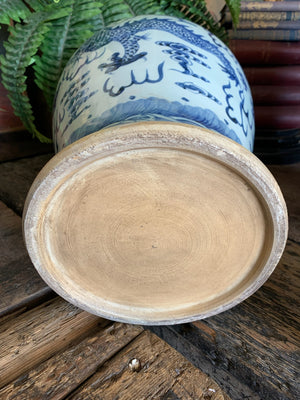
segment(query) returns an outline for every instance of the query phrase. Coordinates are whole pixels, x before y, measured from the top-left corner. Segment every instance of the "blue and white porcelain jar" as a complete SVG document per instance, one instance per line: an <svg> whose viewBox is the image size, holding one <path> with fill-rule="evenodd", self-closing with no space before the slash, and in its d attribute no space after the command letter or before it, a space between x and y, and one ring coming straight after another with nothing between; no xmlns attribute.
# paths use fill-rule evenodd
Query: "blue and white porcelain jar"
<svg viewBox="0 0 300 400"><path fill-rule="evenodd" d="M23 221L25 243L34 265L44 280L61 296L83 309L109 319L142 324L176 324L204 318L226 310L247 298L263 284L275 268L284 249L287 233L287 215L284 200L276 182L265 166L253 155L254 121L251 94L242 69L228 48L210 33L193 23L169 17L149 16L135 18L102 30L85 43L73 56L63 73L57 89L53 120L56 154L38 175L27 197Z"/></svg>
<svg viewBox="0 0 300 400"><path fill-rule="evenodd" d="M238 62L227 46L212 34L196 24L171 17L147 16L136 18L110 27L93 36L72 58L62 75L57 92L54 115L54 137L58 150L86 135L112 125L140 121L168 121L192 124L210 129L228 137L252 151L254 138L254 119L251 93L245 76Z"/></svg>

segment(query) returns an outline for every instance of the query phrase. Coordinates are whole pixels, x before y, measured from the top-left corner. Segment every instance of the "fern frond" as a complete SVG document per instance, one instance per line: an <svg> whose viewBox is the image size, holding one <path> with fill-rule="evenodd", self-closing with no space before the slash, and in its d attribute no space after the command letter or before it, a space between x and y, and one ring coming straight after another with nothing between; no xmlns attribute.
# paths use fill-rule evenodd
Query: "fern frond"
<svg viewBox="0 0 300 400"><path fill-rule="evenodd" d="M233 25L236 27L238 24L239 20L240 8L241 4L241 0L225 0L230 12L232 17Z"/></svg>
<svg viewBox="0 0 300 400"><path fill-rule="evenodd" d="M52 7L39 12L30 14L25 20L24 24L17 23L15 26L10 28L10 35L8 40L4 46L6 51L5 56L1 56L0 61L2 73L2 80L3 84L8 91L8 96L14 109L16 115L20 117L26 129L29 131L42 142L49 142L50 140L40 133L37 129L34 123L34 117L29 99L27 95L26 75L25 74L26 68L34 62L34 57L46 33L49 29L49 24L45 23L48 21L69 12L66 8L63 14L62 10L57 8Z"/></svg>
<svg viewBox="0 0 300 400"><path fill-rule="evenodd" d="M21 22L21 20L23 20L31 13L28 7L26 7L26 6L22 0L0 0L0 23L3 24L8 25L10 24L10 20L12 20L16 22Z"/></svg>
<svg viewBox="0 0 300 400"><path fill-rule="evenodd" d="M48 6L54 6L61 7L61 6L65 7L66 5L65 3L69 1L67 0L24 0L29 6L33 11L41 11L47 9Z"/></svg>
<svg viewBox="0 0 300 400"><path fill-rule="evenodd" d="M38 131L35 126L33 113L27 93L26 76L26 69L29 65L34 64L35 82L42 89L48 104L52 104L58 80L65 65L73 53L86 40L96 31L110 24L139 15L159 14L176 16L190 20L208 29L220 38L226 42L226 30L216 23L208 11L204 0L104 0L100 1L90 0L0 0L0 23L9 25L10 35L5 45L6 54L0 57L3 84L7 89L16 114L20 117L24 125L31 133L42 141L50 141ZM225 0L232 15L233 23L237 24L241 0Z"/></svg>
<svg viewBox="0 0 300 400"><path fill-rule="evenodd" d="M35 70L35 82L44 94L49 107L51 107L60 75L67 62L75 51L100 27L101 21L99 16L102 3L91 0L71 0L67 3L71 8L69 14L63 18L52 21L49 29L44 38L41 48L41 55L35 58L34 72Z"/></svg>
<svg viewBox="0 0 300 400"><path fill-rule="evenodd" d="M142 1L138 0L103 0L103 17L105 26L117 22L136 16L141 15L152 15L154 14L165 15L164 9L160 4L160 0L146 0Z"/></svg>
<svg viewBox="0 0 300 400"><path fill-rule="evenodd" d="M135 15L142 15L157 14L164 15L163 10L159 3L159 1L155 0L147 0L143 1L137 0L126 0L127 4L128 4Z"/></svg>
<svg viewBox="0 0 300 400"><path fill-rule="evenodd" d="M106 26L119 21L123 20L128 19L136 15L128 3L128 1L122 0L104 0L102 1L103 5L103 9L102 14L105 27Z"/></svg>

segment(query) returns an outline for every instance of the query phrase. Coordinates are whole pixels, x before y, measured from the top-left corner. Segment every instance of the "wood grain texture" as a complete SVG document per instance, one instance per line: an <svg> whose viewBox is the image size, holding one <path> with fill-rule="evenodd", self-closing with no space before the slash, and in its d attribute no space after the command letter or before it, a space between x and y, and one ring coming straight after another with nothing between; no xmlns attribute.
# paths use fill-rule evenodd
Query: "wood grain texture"
<svg viewBox="0 0 300 400"><path fill-rule="evenodd" d="M150 330L157 334L161 338L168 343L187 358L191 363L216 381L223 391L229 395L232 400L262 400L260 396L247 385L239 380L239 378L231 374L228 368L228 363L225 357L221 362L211 359L211 353L199 345L196 336L191 341L190 338L185 338L181 333L170 327L160 326L161 327L156 326L154 327L150 327ZM213 340L217 333L213 331L212 337L208 336L207 340ZM204 329L207 334L207 326L200 321L198 322L204 326Z"/></svg>
<svg viewBox="0 0 300 400"><path fill-rule="evenodd" d="M53 294L51 290L40 277L33 266L30 260L23 242L22 233L21 218L0 201L0 250L1 254L0 261L0 316L8 314L22 307L27 307L40 301L44 300Z"/></svg>
<svg viewBox="0 0 300 400"><path fill-rule="evenodd" d="M260 291L239 306L216 317L186 325L170 328L166 327L156 328L161 330L161 335L203 371L213 377L234 400L248 399L255 400L288 400L297 398L297 370L295 363L299 349L299 322L297 314L298 290L299 246L295 241L299 241L299 214L298 210L299 200L299 164L290 166L270 166L271 170L280 184L287 202L290 218L289 242L279 267ZM10 361L1 365L0 376L6 372L6 364L10 370L20 368L9 380L16 378L14 382L16 394L18 389L26 392L27 378L37 389L39 376L54 382L64 381L65 377L58 372L67 366L57 363L56 366L50 362L72 353L72 347L80 344L82 339L75 340L70 348L69 342L60 343L58 351L54 343L54 355L51 351L47 331L43 330L44 339L39 335L37 346L45 340L45 348L48 361L38 354L37 359L28 366L28 355L30 347L24 359L26 364L24 369L22 359L19 359L20 365L13 367ZM25 198L29 180L34 178L39 163L41 168L46 157L33 158L0 165L0 192L14 204L20 203L19 213L23 206L20 199ZM1 242L1 252L6 249L9 238L15 240L16 245L9 248L5 259L8 266L21 249L21 231L16 235L17 227L10 221L16 217L7 216L8 226L5 237ZM24 328L26 322L19 316L11 314L10 320L0 319L1 327L13 326L18 320ZM61 332L61 318L58 313L58 324L50 316L51 334L55 343L54 326ZM160 399L173 400L180 398L172 389L166 390ZM46 372L48 367L59 374L50 378ZM0 349L3 355L7 355L2 347L3 331L0 335ZM87 341L94 336L90 334L94 327L83 334L88 336ZM24 288L17 279L18 286L15 295ZM72 382L72 365L70 365L70 373L68 383ZM30 279L23 284L30 290ZM73 354L83 354L78 347ZM4 273L8 277L10 266ZM30 335L30 325L25 331ZM24 337L24 346L29 339ZM48 327L46 317L43 323ZM22 336L20 329L18 341ZM3 193L3 181L6 185ZM21 250L21 260L24 255ZM19 165L14 169L13 164ZM0 218L3 213L1 207ZM20 228L20 219L17 220ZM132 376L136 379L137 373Z"/></svg>
<svg viewBox="0 0 300 400"><path fill-rule="evenodd" d="M63 399L98 370L97 369L117 353L143 331L143 327L116 323L112 324L107 321L109 324L106 328L100 327L93 333L77 344L63 351L58 353L49 359L36 366L26 374L20 376L8 385L0 390L0 399L13 400L13 399L32 400L48 399L55 400Z"/></svg>
<svg viewBox="0 0 300 400"><path fill-rule="evenodd" d="M298 369L300 334L299 314L300 270L300 244L289 240L284 254L274 273L261 289L248 299L238 306L226 312L205 320L195 322L190 325L180 325L169 329L195 346L205 353L205 358L216 366L221 372L216 373L216 379L222 375L222 371L227 371L238 379L265 400L296 400L300 391ZM169 342L177 348L174 335ZM192 357L191 350L186 349L185 356ZM168 334L163 334L164 339L168 339Z"/></svg>
<svg viewBox="0 0 300 400"><path fill-rule="evenodd" d="M26 197L30 187L37 174L52 156L52 153L40 156L25 158L12 162L12 161L0 163L0 200L4 202L9 207L13 209L17 214L21 215Z"/></svg>
<svg viewBox="0 0 300 400"><path fill-rule="evenodd" d="M165 343L155 335L149 332L144 332L111 360L103 365L94 376L90 379L68 398L73 400L88 399L101 399L110 400L119 398L123 400L142 399L152 399L163 400L172 399L192 400L196 399L203 400L228 400L229 398L218 386L214 381L193 366L181 355ZM141 363L142 369L138 372L133 372L129 369L128 364L132 358L137 358ZM116 396L117 392L120 397Z"/></svg>
<svg viewBox="0 0 300 400"><path fill-rule="evenodd" d="M38 307L0 325L0 352L1 356L0 363L0 388L11 381L22 375L39 363L47 359L68 346L74 341L89 333L88 332L99 325L106 324L108 321L82 311L59 298L45 303Z"/></svg>

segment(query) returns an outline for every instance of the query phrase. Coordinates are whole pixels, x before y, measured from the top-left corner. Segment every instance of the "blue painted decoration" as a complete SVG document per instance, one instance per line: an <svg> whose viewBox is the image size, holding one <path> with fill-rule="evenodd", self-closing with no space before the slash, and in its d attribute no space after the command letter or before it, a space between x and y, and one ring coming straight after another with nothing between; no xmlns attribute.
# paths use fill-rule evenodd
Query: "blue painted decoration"
<svg viewBox="0 0 300 400"><path fill-rule="evenodd" d="M239 64L229 49L218 39L203 28L190 22L172 17L156 16L142 16L113 25L98 32L77 51L66 66L59 83L55 100L53 121L55 142L57 151L84 136L106 127L118 124L152 120L182 122L208 128L221 134L252 150L254 137L254 119L252 99L248 83Z"/></svg>

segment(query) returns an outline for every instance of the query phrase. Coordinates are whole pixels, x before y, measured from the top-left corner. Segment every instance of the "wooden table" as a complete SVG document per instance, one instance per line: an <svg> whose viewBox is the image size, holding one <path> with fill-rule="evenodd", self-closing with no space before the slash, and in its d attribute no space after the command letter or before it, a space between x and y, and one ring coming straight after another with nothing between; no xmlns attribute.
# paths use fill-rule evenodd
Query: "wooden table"
<svg viewBox="0 0 300 400"><path fill-rule="evenodd" d="M89 314L67 303L52 292L38 276L29 259L22 241L21 224L21 214L26 194L36 174L52 155L50 154L31 156L4 162L0 164L0 388L0 399L120 399L136 400L149 399L172 400L182 399L209 400L230 398L236 400L249 399L280 400L300 398L299 375L299 287L300 243L300 164L270 167L281 186L286 198L290 214L290 232L286 250L278 267L266 284L255 294L238 306L228 311L205 320L183 325L144 328L144 327L111 322ZM132 371L129 364L134 357L139 361L138 371Z"/></svg>

